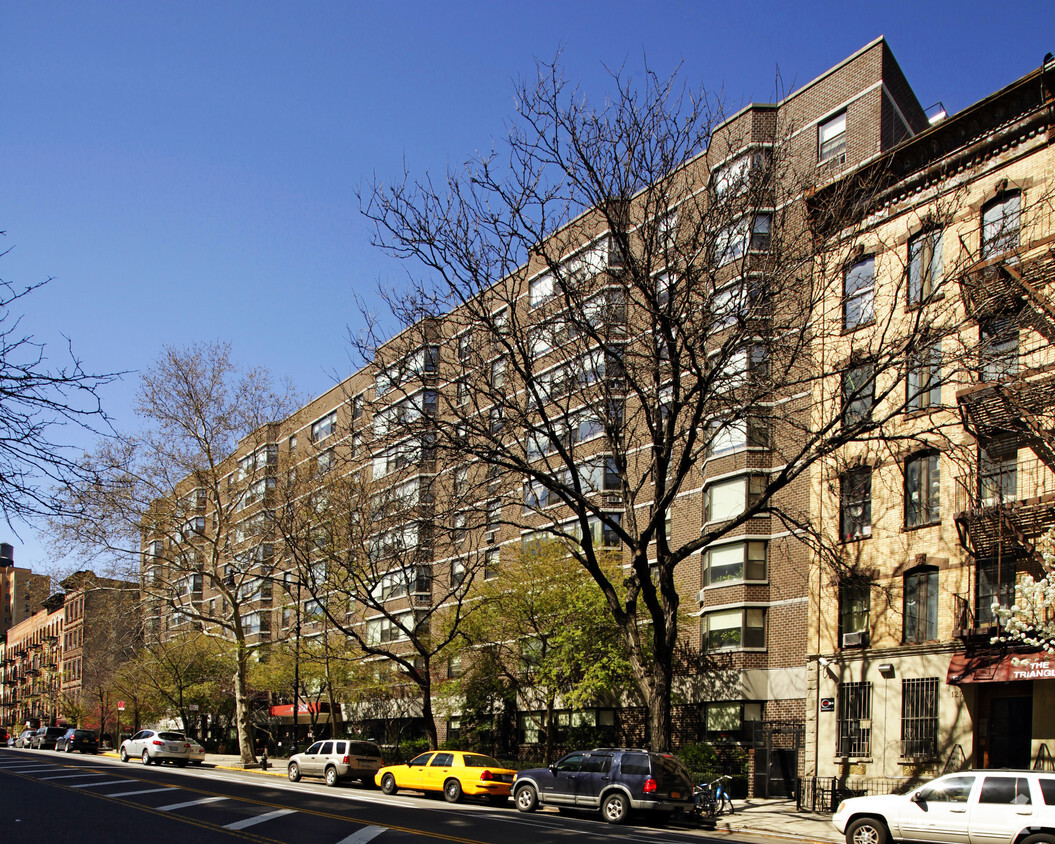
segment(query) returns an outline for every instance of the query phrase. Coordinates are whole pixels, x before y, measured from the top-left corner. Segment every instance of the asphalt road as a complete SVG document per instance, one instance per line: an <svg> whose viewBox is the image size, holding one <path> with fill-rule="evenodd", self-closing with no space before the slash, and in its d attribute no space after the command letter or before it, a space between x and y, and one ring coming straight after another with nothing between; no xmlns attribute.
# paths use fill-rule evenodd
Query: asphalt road
<svg viewBox="0 0 1055 844"><path fill-rule="evenodd" d="M331 788L306 781L295 784L276 778L230 771L123 763L111 758L4 749L0 753L0 839L4 844L78 842L138 842L142 844L208 844L237 841L325 844L394 844L427 839L468 844L537 844L541 842L588 844L616 841L639 842L684 842L730 841L693 831L633 825L614 827L592 817L542 812L526 816L511 809L468 802L452 807L437 799L402 793L390 797L358 786Z"/></svg>

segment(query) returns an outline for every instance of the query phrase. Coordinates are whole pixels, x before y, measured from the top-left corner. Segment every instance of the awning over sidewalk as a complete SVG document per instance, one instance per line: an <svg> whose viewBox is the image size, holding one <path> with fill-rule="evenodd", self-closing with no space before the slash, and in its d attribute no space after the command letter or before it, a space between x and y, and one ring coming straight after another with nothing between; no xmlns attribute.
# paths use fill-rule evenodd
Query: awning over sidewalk
<svg viewBox="0 0 1055 844"><path fill-rule="evenodd" d="M297 711L298 715L302 715L312 713L329 713L329 702L321 702L319 703L299 703ZM293 704L279 705L269 707L271 717L280 717L285 716L290 718L293 714Z"/></svg>
<svg viewBox="0 0 1055 844"><path fill-rule="evenodd" d="M1009 682L1028 680L1055 679L1055 656L1039 652L1026 654L1011 654L991 653L969 657L964 654L954 654L951 658L947 676L947 684L958 685L972 683Z"/></svg>

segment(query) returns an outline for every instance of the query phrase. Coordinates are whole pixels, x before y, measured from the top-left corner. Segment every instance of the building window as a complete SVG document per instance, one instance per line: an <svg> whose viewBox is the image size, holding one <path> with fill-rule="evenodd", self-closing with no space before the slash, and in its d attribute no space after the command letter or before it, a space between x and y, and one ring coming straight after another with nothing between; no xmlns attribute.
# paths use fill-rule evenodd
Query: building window
<svg viewBox="0 0 1055 844"><path fill-rule="evenodd" d="M450 578L451 586L455 588L459 586L464 582L466 575L466 568L464 560L459 558L452 561L450 565Z"/></svg>
<svg viewBox="0 0 1055 844"><path fill-rule="evenodd" d="M852 264L844 273L843 323L845 330L851 330L874 322L875 261L874 256L867 256Z"/></svg>
<svg viewBox="0 0 1055 844"><path fill-rule="evenodd" d="M910 528L940 523L940 481L939 454L934 451L911 457L905 464L905 526Z"/></svg>
<svg viewBox="0 0 1055 844"><path fill-rule="evenodd" d="M918 234L909 240L908 265L908 303L910 307L917 306L938 294L942 279L942 229L933 229Z"/></svg>
<svg viewBox="0 0 1055 844"><path fill-rule="evenodd" d="M499 407L492 407L489 412L489 425L490 433L495 436L500 435L504 429L504 419L503 408Z"/></svg>
<svg viewBox="0 0 1055 844"><path fill-rule="evenodd" d="M982 212L981 249L981 256L983 260L1018 248L1020 228L1020 194L1016 191L1002 194L985 205Z"/></svg>
<svg viewBox="0 0 1055 844"><path fill-rule="evenodd" d="M845 161L846 141L846 112L842 111L819 124L818 131L818 142L819 146L818 157L819 161L826 161L830 159L835 159L841 162Z"/></svg>
<svg viewBox="0 0 1055 844"><path fill-rule="evenodd" d="M765 477L761 475L747 475L717 482L707 486L704 497L704 522L717 522L730 520L737 517L758 504L765 491L766 483Z"/></svg>
<svg viewBox="0 0 1055 844"><path fill-rule="evenodd" d="M761 608L745 608L709 613L703 617L703 639L706 650L757 649L765 649L765 610Z"/></svg>
<svg viewBox="0 0 1055 844"><path fill-rule="evenodd" d="M941 347L940 342L909 358L906 383L906 409L910 412L941 406Z"/></svg>
<svg viewBox="0 0 1055 844"><path fill-rule="evenodd" d="M749 179L753 161L753 153L746 153L720 166L713 171L712 182L716 199L720 199L727 195L738 196L745 191L749 184Z"/></svg>
<svg viewBox="0 0 1055 844"><path fill-rule="evenodd" d="M499 524L501 516L501 499L489 499L486 505L486 526L489 531L497 528Z"/></svg>
<svg viewBox="0 0 1055 844"><path fill-rule="evenodd" d="M358 394L351 399L350 404L351 419L354 421L360 419L363 413L364 401L363 394Z"/></svg>
<svg viewBox="0 0 1055 844"><path fill-rule="evenodd" d="M979 450L979 495L982 506L993 506L1016 501L1018 497L1018 442L1015 434L990 438L980 443Z"/></svg>
<svg viewBox="0 0 1055 844"><path fill-rule="evenodd" d="M871 536L871 467L861 467L844 473L840 477L840 539L845 542L862 539Z"/></svg>
<svg viewBox="0 0 1055 844"><path fill-rule="evenodd" d="M499 573L499 565L500 553L498 548L488 548L484 554L484 567L483 574L484 580L490 580L496 578Z"/></svg>
<svg viewBox="0 0 1055 844"><path fill-rule="evenodd" d="M755 723L761 722L761 714L762 704L755 702L728 701L707 703L704 718L704 729L706 741L713 743L731 743L751 740L750 731Z"/></svg>
<svg viewBox="0 0 1055 844"><path fill-rule="evenodd" d="M999 381L1016 376L1018 372L1019 340L1019 328L1016 321L1012 317L1003 316L989 319L980 324L980 343L979 347L980 363L980 379L986 383Z"/></svg>
<svg viewBox="0 0 1055 844"><path fill-rule="evenodd" d="M741 259L750 251L764 251L769 249L771 238L772 217L771 213L760 213L753 216L744 217L718 232L715 238L715 253L717 266L721 267L735 260Z"/></svg>
<svg viewBox="0 0 1055 844"><path fill-rule="evenodd" d="M872 421L872 416L875 403L875 382L872 362L855 364L842 373L842 423L845 428L852 428Z"/></svg>
<svg viewBox="0 0 1055 844"><path fill-rule="evenodd" d="M469 380L466 378L459 378L456 382L456 401L458 406L463 406L467 404L469 400L470 391Z"/></svg>
<svg viewBox="0 0 1055 844"><path fill-rule="evenodd" d="M901 757L907 759L928 759L937 757L938 705L939 677L906 679L902 680L901 733Z"/></svg>
<svg viewBox="0 0 1055 844"><path fill-rule="evenodd" d="M921 643L937 639L938 596L938 570L934 568L921 568L906 574L904 578L904 620L903 643Z"/></svg>
<svg viewBox="0 0 1055 844"><path fill-rule="evenodd" d="M863 758L871 756L871 708L872 686L869 682L840 683L838 721L838 739L837 756Z"/></svg>
<svg viewBox="0 0 1055 844"><path fill-rule="evenodd" d="M552 275L546 273L532 280L529 284L529 307L534 308L541 305L552 297L554 293L554 280Z"/></svg>
<svg viewBox="0 0 1055 844"><path fill-rule="evenodd" d="M841 581L839 588L839 638L842 647L853 647L866 646L869 626L871 581L861 576L848 576Z"/></svg>
<svg viewBox="0 0 1055 844"><path fill-rule="evenodd" d="M332 435L335 431L336 419L336 412L334 411L314 422L311 427L311 438L313 442L318 442Z"/></svg>
<svg viewBox="0 0 1055 844"><path fill-rule="evenodd" d="M742 581L764 581L766 577L766 541L747 541L725 544L707 549L704 553L704 562L703 581L705 586Z"/></svg>
<svg viewBox="0 0 1055 844"><path fill-rule="evenodd" d="M458 360L462 363L466 363L471 359L472 351L472 335L467 332L457 337L457 354Z"/></svg>
<svg viewBox="0 0 1055 844"><path fill-rule="evenodd" d="M491 369L491 384L494 389L499 390L505 386L506 382L506 374L507 368L505 359L498 359L492 362Z"/></svg>
<svg viewBox="0 0 1055 844"><path fill-rule="evenodd" d="M993 610L994 604L1005 609L1014 605L1017 563L1014 557L993 557L977 560L977 594L976 615L978 627L997 624L997 617Z"/></svg>

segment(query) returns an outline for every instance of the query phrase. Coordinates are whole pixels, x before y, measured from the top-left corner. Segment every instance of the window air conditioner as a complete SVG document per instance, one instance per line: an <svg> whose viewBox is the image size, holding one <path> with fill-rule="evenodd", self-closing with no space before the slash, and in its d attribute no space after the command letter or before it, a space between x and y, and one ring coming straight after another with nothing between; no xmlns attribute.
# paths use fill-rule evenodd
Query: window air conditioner
<svg viewBox="0 0 1055 844"><path fill-rule="evenodd" d="M857 631L859 632L844 633L842 637L842 648L861 647L866 647L868 638L867 632L863 631Z"/></svg>

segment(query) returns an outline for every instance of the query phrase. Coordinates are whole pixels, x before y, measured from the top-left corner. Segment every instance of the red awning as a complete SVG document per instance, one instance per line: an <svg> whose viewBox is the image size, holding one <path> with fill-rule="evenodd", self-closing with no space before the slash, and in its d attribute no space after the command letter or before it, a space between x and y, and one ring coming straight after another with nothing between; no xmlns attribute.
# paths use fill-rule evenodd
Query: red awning
<svg viewBox="0 0 1055 844"><path fill-rule="evenodd" d="M955 685L972 683L1005 682L1028 680L1055 679L1055 656L1041 652L1025 654L1006 654L992 653L969 657L964 654L954 654L951 659L947 676L947 683Z"/></svg>
<svg viewBox="0 0 1055 844"><path fill-rule="evenodd" d="M319 703L300 703L297 710L298 715L312 713L329 713L329 702L321 702ZM293 715L293 704L286 705L278 705L270 707L270 715L274 717L286 716L289 717Z"/></svg>

